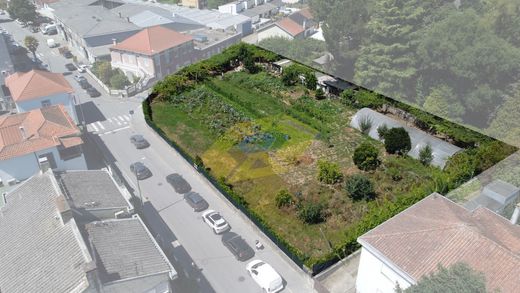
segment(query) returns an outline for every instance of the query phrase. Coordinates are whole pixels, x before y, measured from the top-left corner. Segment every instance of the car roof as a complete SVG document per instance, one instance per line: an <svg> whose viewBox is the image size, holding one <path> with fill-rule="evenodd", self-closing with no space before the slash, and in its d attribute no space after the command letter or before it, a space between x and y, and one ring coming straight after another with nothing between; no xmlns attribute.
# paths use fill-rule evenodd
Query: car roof
<svg viewBox="0 0 520 293"><path fill-rule="evenodd" d="M145 168L145 167L144 163L140 162L136 162L132 164L134 167L135 168Z"/></svg>
<svg viewBox="0 0 520 293"><path fill-rule="evenodd" d="M197 203L204 201L204 199L200 196L201 195L195 192L190 192L185 196L189 197L192 202Z"/></svg>
<svg viewBox="0 0 520 293"><path fill-rule="evenodd" d="M270 285L272 282L277 280L281 278L279 274L268 264L264 262L260 262L256 265L262 264L261 265L255 268L255 269L260 277L258 280L266 285Z"/></svg>

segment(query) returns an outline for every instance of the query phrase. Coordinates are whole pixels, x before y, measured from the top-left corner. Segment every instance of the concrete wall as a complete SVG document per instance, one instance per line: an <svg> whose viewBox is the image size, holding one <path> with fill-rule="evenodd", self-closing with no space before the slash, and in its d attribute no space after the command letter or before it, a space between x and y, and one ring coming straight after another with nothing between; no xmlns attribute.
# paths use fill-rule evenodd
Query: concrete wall
<svg viewBox="0 0 520 293"><path fill-rule="evenodd" d="M274 37L280 37L285 38L289 40L293 40L294 38L289 34L285 31L280 28L276 25L272 26L259 32L258 33L258 42L261 42L262 40Z"/></svg>
<svg viewBox="0 0 520 293"><path fill-rule="evenodd" d="M172 291L169 285L170 280L167 271L166 273L150 276L128 280L118 281L108 284L104 284L102 291L106 293L116 293L140 292L148 293L146 292L163 293L167 293Z"/></svg>
<svg viewBox="0 0 520 293"><path fill-rule="evenodd" d="M234 44L238 43L241 39L241 35L237 34L237 35L231 37L225 40L200 50L198 58L199 60L208 58L221 52L225 49Z"/></svg>
<svg viewBox="0 0 520 293"><path fill-rule="evenodd" d="M410 286L412 284L403 277L404 273L392 268L375 255L365 248L363 246L361 253L360 263L359 266L356 283L356 292L361 293L395 293L396 284L399 283L400 288L404 289Z"/></svg>
<svg viewBox="0 0 520 293"><path fill-rule="evenodd" d="M49 100L51 105L58 105L60 104L65 106L67 112L76 123L78 123L78 118L76 113L74 100L72 94L66 93L60 93L55 95L40 97L32 100L16 102L16 107L18 112L27 112L36 109L42 108L42 101Z"/></svg>

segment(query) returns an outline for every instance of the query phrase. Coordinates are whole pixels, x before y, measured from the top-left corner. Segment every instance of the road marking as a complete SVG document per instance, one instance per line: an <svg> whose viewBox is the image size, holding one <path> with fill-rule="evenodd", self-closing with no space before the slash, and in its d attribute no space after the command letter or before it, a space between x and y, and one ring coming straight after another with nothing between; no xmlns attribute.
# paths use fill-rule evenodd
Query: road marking
<svg viewBox="0 0 520 293"><path fill-rule="evenodd" d="M119 128L109 131L108 131L104 133L98 134L101 135L112 134L117 132L123 130L130 128L130 126L127 126Z"/></svg>
<svg viewBox="0 0 520 293"><path fill-rule="evenodd" d="M97 121L97 123L102 130L106 129L105 128L100 121Z"/></svg>
<svg viewBox="0 0 520 293"><path fill-rule="evenodd" d="M90 123L92 124L89 124L94 130L96 133L98 130L98 129L94 123Z"/></svg>
<svg viewBox="0 0 520 293"><path fill-rule="evenodd" d="M36 53L36 54L39 58L43 58L43 54L41 53Z"/></svg>
<svg viewBox="0 0 520 293"><path fill-rule="evenodd" d="M118 116L117 118L122 122L126 122L125 121L122 116Z"/></svg>
<svg viewBox="0 0 520 293"><path fill-rule="evenodd" d="M123 115L124 118L128 121L130 121L130 117L126 116L128 115Z"/></svg>
<svg viewBox="0 0 520 293"><path fill-rule="evenodd" d="M119 126L122 125L121 122L120 122L117 120L115 120L118 126L119 124Z"/></svg>
<svg viewBox="0 0 520 293"><path fill-rule="evenodd" d="M55 56L59 56L58 55L55 51L51 51L51 54Z"/></svg>

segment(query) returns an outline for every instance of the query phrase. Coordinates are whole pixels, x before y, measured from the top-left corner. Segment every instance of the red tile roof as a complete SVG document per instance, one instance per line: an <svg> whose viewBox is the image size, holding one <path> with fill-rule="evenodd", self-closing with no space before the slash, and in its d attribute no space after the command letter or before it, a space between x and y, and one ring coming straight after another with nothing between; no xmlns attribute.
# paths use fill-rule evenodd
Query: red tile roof
<svg viewBox="0 0 520 293"><path fill-rule="evenodd" d="M18 114L0 116L0 160L5 160L53 147L62 146L66 148L79 145L83 143L80 137L81 133L65 110L63 105L56 105Z"/></svg>
<svg viewBox="0 0 520 293"><path fill-rule="evenodd" d="M296 22L291 19L287 17L276 22L276 25L294 37L304 32L305 30L303 27Z"/></svg>
<svg viewBox="0 0 520 293"><path fill-rule="evenodd" d="M147 55L154 55L170 48L172 48L191 41L192 37L175 31L161 26L155 26L144 29L138 33L113 46L110 48L115 49Z"/></svg>
<svg viewBox="0 0 520 293"><path fill-rule="evenodd" d="M60 93L72 93L74 90L62 74L36 70L32 70L26 73L16 73L7 77L5 81L6 86L8 87L15 102L24 101Z"/></svg>
<svg viewBox="0 0 520 293"><path fill-rule="evenodd" d="M376 250L394 265L417 281L422 277L436 271L438 264L448 267L458 262L464 262L474 269L483 273L486 277L487 289L491 291L497 289L502 292L517 292L520 287L520 226L512 225L509 221L485 208L478 208L471 212L439 194L433 194L365 234L357 240L369 250Z"/></svg>
<svg viewBox="0 0 520 293"><path fill-rule="evenodd" d="M314 19L314 18L311 11L309 7L302 9L296 13L302 14L301 15L308 19Z"/></svg>

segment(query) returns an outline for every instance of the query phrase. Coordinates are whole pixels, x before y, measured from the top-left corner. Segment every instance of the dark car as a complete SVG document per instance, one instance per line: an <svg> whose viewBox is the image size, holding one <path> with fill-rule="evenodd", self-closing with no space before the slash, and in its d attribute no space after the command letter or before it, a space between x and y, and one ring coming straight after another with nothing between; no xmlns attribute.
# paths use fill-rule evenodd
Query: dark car
<svg viewBox="0 0 520 293"><path fill-rule="evenodd" d="M66 69L69 71L73 71L77 69L72 63L68 63L66 64L65 65Z"/></svg>
<svg viewBox="0 0 520 293"><path fill-rule="evenodd" d="M89 84L87 83L89 87L86 88L86 91L89 96L92 97L92 98L101 96L101 93L96 89Z"/></svg>
<svg viewBox="0 0 520 293"><path fill-rule="evenodd" d="M141 135L132 135L130 138L131 143L138 149L141 149L149 147L150 145L146 139Z"/></svg>
<svg viewBox="0 0 520 293"><path fill-rule="evenodd" d="M209 204L203 199L201 195L195 192L189 192L185 194L184 193L184 198L188 204L192 207L194 211L199 212L204 210L208 208Z"/></svg>
<svg viewBox="0 0 520 293"><path fill-rule="evenodd" d="M78 83L82 89L87 89L91 87L91 85L90 85L85 77L80 75L75 75L74 78Z"/></svg>
<svg viewBox="0 0 520 293"><path fill-rule="evenodd" d="M241 236L233 232L225 232L222 237L222 243L230 250L237 260L241 261L245 261L251 258L255 255L254 251Z"/></svg>
<svg viewBox="0 0 520 293"><path fill-rule="evenodd" d="M172 174L171 174L166 177L166 181L171 185L177 193L182 194L186 193L191 191L191 187L189 183L180 175L176 173Z"/></svg>
<svg viewBox="0 0 520 293"><path fill-rule="evenodd" d="M132 164L131 163L130 168L131 172L136 176L138 180L143 180L148 178L152 176L152 174L150 170L141 162L136 162Z"/></svg>
<svg viewBox="0 0 520 293"><path fill-rule="evenodd" d="M68 50L63 52L63 56L68 59L69 59L73 58L73 54L69 51Z"/></svg>

